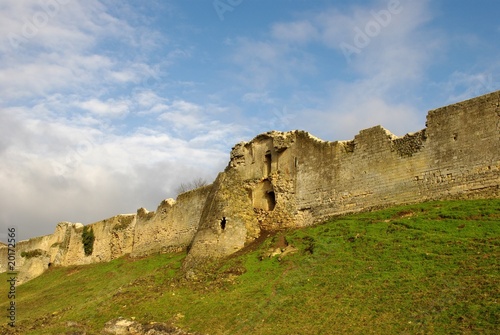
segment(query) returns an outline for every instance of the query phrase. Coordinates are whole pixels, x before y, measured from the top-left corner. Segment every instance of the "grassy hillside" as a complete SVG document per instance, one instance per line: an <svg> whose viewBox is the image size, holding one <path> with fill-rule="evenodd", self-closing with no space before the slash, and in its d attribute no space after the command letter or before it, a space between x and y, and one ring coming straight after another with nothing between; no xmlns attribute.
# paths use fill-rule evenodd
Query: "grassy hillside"
<svg viewBox="0 0 500 335"><path fill-rule="evenodd" d="M500 200L433 202L341 217L311 228L281 232L249 246L246 250L218 264L207 264L205 274L194 281L186 281L179 270L185 254L160 254L137 260L122 258L108 263L55 269L17 288L18 322L17 333L25 334L98 334L108 320L121 316L143 322L168 322L188 330L211 334L497 334L500 328ZM7 283L3 273L0 290L0 311L6 311ZM269 257L270 250L287 246L293 253ZM0 328L0 334L15 334L8 327Z"/></svg>

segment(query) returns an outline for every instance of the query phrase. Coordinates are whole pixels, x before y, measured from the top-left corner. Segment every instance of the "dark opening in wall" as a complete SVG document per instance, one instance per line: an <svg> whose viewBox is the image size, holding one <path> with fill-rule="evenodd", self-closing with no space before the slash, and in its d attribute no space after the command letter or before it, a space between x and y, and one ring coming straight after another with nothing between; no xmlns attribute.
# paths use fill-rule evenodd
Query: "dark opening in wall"
<svg viewBox="0 0 500 335"><path fill-rule="evenodd" d="M271 191L266 193L266 197L268 204L268 210L270 211L274 210L274 208L276 204L275 194L274 191Z"/></svg>
<svg viewBox="0 0 500 335"><path fill-rule="evenodd" d="M252 159L252 164L256 163L255 162L255 157L254 153L253 146L250 146L249 148L249 152Z"/></svg>
<svg viewBox="0 0 500 335"><path fill-rule="evenodd" d="M249 188L248 190L247 188L247 193L250 200L252 201L253 197L253 192L251 188Z"/></svg>
<svg viewBox="0 0 500 335"><path fill-rule="evenodd" d="M257 184L253 190L252 195L253 207L257 209L263 209L261 210L271 211L275 209L276 203L276 198L273 186L271 182L267 179Z"/></svg>
<svg viewBox="0 0 500 335"><path fill-rule="evenodd" d="M265 156L265 160L266 168L265 175L267 176L271 174L271 171L272 157L270 152L267 152Z"/></svg>
<svg viewBox="0 0 500 335"><path fill-rule="evenodd" d="M226 217L223 217L220 222L221 229L224 230L225 230L226 225L227 221L226 222Z"/></svg>

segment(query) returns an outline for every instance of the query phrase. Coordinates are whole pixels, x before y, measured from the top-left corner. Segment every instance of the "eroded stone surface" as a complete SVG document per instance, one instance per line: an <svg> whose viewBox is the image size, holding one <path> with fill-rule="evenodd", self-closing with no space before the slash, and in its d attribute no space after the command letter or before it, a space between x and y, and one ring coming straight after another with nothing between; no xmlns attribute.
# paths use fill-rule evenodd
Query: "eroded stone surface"
<svg viewBox="0 0 500 335"><path fill-rule="evenodd" d="M259 135L251 141L237 144L231 152L231 159L225 171L220 174L209 196L200 225L185 263L185 268L192 268L206 259L226 256L256 238L261 230L276 230L292 227L302 227L318 223L331 216L399 204L438 199L469 198L496 198L500 196L499 182L500 176L500 118L497 104L500 91L481 97L431 111L427 118L427 128L398 138L380 125L363 130L351 141L330 142L321 140L303 131L279 132L274 131ZM218 228L218 219L224 216L232 223L223 231Z"/></svg>

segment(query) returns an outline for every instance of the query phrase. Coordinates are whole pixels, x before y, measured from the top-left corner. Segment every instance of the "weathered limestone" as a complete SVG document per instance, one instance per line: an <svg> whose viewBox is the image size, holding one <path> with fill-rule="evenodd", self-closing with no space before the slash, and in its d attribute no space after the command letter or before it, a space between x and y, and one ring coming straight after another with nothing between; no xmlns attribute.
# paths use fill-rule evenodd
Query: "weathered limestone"
<svg viewBox="0 0 500 335"><path fill-rule="evenodd" d="M19 242L16 247L18 278L20 284L40 275L51 266L61 266L78 265L109 261L127 254L134 256L142 256L157 252L161 252L185 250L191 242L197 230L204 204L211 189L210 185L178 195L177 200L169 199L163 201L158 207L156 212L150 212L143 208L139 209L136 214L122 214L87 225L93 231L95 238L92 255L85 255L82 236L84 226L79 223L60 222L57 226L54 234L31 239ZM0 248L0 272L7 272L7 247L3 244ZM21 254L36 251L35 256L21 256Z"/></svg>
<svg viewBox="0 0 500 335"><path fill-rule="evenodd" d="M427 118L427 129L399 138L380 126L363 130L351 141L328 142L320 140L303 131L282 132L270 132L258 136L248 143L239 143L232 150L230 163L224 172L220 174L207 201L198 232L195 237L185 264L185 268L191 268L207 258L219 258L230 254L258 236L260 230L274 230L286 227L300 227L315 224L335 215L406 203L412 203L435 199L466 198L500 198L500 91L453 105L430 111ZM220 229L219 222L224 215L228 223L225 230Z"/></svg>
<svg viewBox="0 0 500 335"><path fill-rule="evenodd" d="M350 141L325 142L303 131L279 132L274 131L259 135L251 141L237 144L231 152L229 164L218 176L212 185L181 194L177 199L164 200L154 213L140 208L136 214L120 215L90 225L95 233L94 252L89 256L85 256L82 241L83 224L59 223L54 234L19 242L17 249L20 281L25 281L42 273L50 264L62 266L107 261L126 254L141 256L153 253L189 249L183 268L190 270L210 259L216 259L232 254L260 236L261 231L313 225L332 216L392 205L438 199L465 198L500 198L500 91L428 112L426 129L399 138L380 126L363 130ZM0 271L6 271L7 247L0 246ZM20 257L20 252L39 250L33 258Z"/></svg>
<svg viewBox="0 0 500 335"><path fill-rule="evenodd" d="M65 254L64 249L69 250L69 244L72 236L77 229L83 229L83 225L66 222L62 222L57 225L55 234L30 239L16 244L16 266L19 271L18 278L19 282L22 283L35 277L47 270L50 264L66 265L64 259ZM0 262L0 268L1 272L7 271L7 248L3 246L0 250L2 258ZM22 258L21 254L32 252L36 252L37 255L33 257L27 256ZM5 251L5 257L2 256Z"/></svg>
<svg viewBox="0 0 500 335"><path fill-rule="evenodd" d="M177 201L170 199L164 200L158 207L156 212L148 212L142 208L137 211L137 221L135 228L133 246L131 253L132 256L141 256L157 252L177 251L187 248L191 242L197 230L201 215L207 196L211 189L211 185L183 193L178 196Z"/></svg>

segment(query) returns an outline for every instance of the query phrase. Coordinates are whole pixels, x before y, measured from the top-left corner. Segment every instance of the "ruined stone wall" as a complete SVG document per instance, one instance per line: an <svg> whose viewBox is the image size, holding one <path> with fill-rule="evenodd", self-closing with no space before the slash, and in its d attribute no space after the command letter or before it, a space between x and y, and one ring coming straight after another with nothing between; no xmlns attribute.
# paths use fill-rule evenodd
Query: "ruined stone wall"
<svg viewBox="0 0 500 335"><path fill-rule="evenodd" d="M60 246L61 253L60 260L54 263L57 265L65 266L72 265L78 265L109 261L132 252L134 230L136 219L134 214L126 214L124 215L119 215L90 224L87 228L92 229L95 239L93 246L93 251L91 255L85 255L82 239L83 225L71 230L64 244Z"/></svg>
<svg viewBox="0 0 500 335"><path fill-rule="evenodd" d="M452 198L499 197L500 139L500 92L494 93L429 112L427 120L427 135L429 139L429 169L421 170L419 175L415 175L415 180L421 192L432 198L434 193Z"/></svg>
<svg viewBox="0 0 500 335"><path fill-rule="evenodd" d="M16 246L16 265L19 272L18 279L20 284L40 275L51 266L63 266L87 264L112 260L132 251L133 239L133 230L135 223L135 215L117 215L117 216L88 225L93 230L95 237L93 252L90 256L85 255L82 240L83 225L79 223L60 222L53 234L21 241ZM37 252L35 257L22 256L23 253L32 253ZM1 266L6 266L2 259Z"/></svg>
<svg viewBox="0 0 500 335"><path fill-rule="evenodd" d="M93 232L95 237L92 255L85 255L82 237L84 225L77 223L62 222L58 224L53 234L18 242L16 248L18 279L20 284L40 275L51 266L62 266L79 265L110 261L123 255L142 256L157 252L174 251L185 249L190 245L197 230L204 205L211 189L210 185L178 195L177 200L169 199L162 201L155 212L150 212L143 208L137 210L137 214L125 214L119 215L87 225ZM0 272L7 272L7 247L3 244L0 248L0 255L6 254L0 261ZM36 252L37 256L32 257L21 257L22 252Z"/></svg>
<svg viewBox="0 0 500 335"><path fill-rule="evenodd" d="M403 155L395 148L399 145L403 146L403 139L398 139L382 127L378 126L360 132L352 142L327 142L311 141L302 133L300 137L299 161L297 171L297 193L298 211L308 213L311 223L320 221L330 216L350 212L366 210L375 207L424 200L418 190L413 179L421 169L426 169L429 163L428 158L423 146L407 144L413 151ZM405 137L410 142L416 142L424 136L425 130L415 135Z"/></svg>
<svg viewBox="0 0 500 335"><path fill-rule="evenodd" d="M220 258L236 252L256 239L265 231L316 224L332 216L398 204L422 202L427 200L459 198L500 198L500 91L428 112L426 129L399 138L380 126L363 130L350 141L325 142L303 131L271 132L257 136L252 141L239 143L233 148L227 168L220 173L212 185L181 194L176 201L169 199L162 202L154 213L140 208L136 214L120 215L91 224L96 238L92 255L85 257L82 241L83 224L59 223L54 234L20 242L17 249L20 278L24 281L42 273L51 264L62 266L107 261L126 254L140 256L157 252L190 249L183 267L188 271L201 265L208 259ZM0 245L0 271L6 271L7 248ZM41 255L28 259L19 257L21 251L41 250Z"/></svg>
<svg viewBox="0 0 500 335"><path fill-rule="evenodd" d="M245 243L259 236L260 232L253 210L247 187L245 184L241 183L241 179L238 175L238 171L231 169L230 170L220 173L213 184L211 191L207 198L202 211L198 229L191 244L189 252L184 267L187 269L201 265L207 257L211 258L223 255L228 255L244 247Z"/></svg>
<svg viewBox="0 0 500 335"><path fill-rule="evenodd" d="M0 243L0 255L1 259L0 264L0 273L7 272L8 270L8 264L7 260L8 256L8 250L7 245L1 242Z"/></svg>
<svg viewBox="0 0 500 335"><path fill-rule="evenodd" d="M22 283L42 273L48 268L48 264L50 261L50 252L53 239L49 236L43 236L17 243L16 248L16 267L23 270L18 275L19 282ZM31 258L21 257L21 253L26 252L31 250L40 250L41 254L40 256Z"/></svg>
<svg viewBox="0 0 500 335"><path fill-rule="evenodd" d="M457 198L492 197L500 196L499 190L500 166L500 117L498 103L499 92L428 112L427 127L419 132L398 138L379 126L361 131L351 142L324 142L310 139L306 133L298 134L296 154L299 160L297 167L297 199L299 212L310 212L314 221L320 221L330 216L349 212L366 210L375 207L437 199Z"/></svg>
<svg viewBox="0 0 500 335"><path fill-rule="evenodd" d="M259 237L262 231L294 226L293 214L295 210L294 183L293 168L294 161L289 148L293 147L294 133L271 132L257 136L253 141L246 143L240 143L233 148L229 164L225 171L219 174L206 201L197 232L184 264L184 268L189 271L201 264L208 258L217 258L234 253Z"/></svg>
<svg viewBox="0 0 500 335"><path fill-rule="evenodd" d="M19 272L18 276L19 284L27 281L41 274L48 269L49 264L61 264L61 258L64 254L64 246L66 246L72 231L79 227L84 227L80 224L74 224L67 222L62 222L57 225L54 234L38 237L16 243L16 268ZM5 255L0 262L0 272L7 271L7 248L3 246L0 250L0 254ZM24 253L33 253L37 253L36 257L20 256Z"/></svg>
<svg viewBox="0 0 500 335"><path fill-rule="evenodd" d="M149 212L144 209L139 209L137 213L137 221L134 232L132 256L140 256L158 252L177 251L187 248L191 242L198 228L203 207L207 197L211 189L211 185L183 193L178 196L176 202L172 199L165 200L160 204L155 212Z"/></svg>
<svg viewBox="0 0 500 335"><path fill-rule="evenodd" d="M282 132L271 132L259 135L248 143L242 142L233 148L229 165L218 178L200 221L200 229L196 235L185 265L187 269L209 258L220 258L238 250L258 236L261 230L270 230L311 225L336 215L399 204L412 203L435 199L500 197L500 91L429 112L425 129L399 138L380 126L363 130L351 141L328 142L320 140L303 131ZM230 224L222 231L219 222L224 215Z"/></svg>

